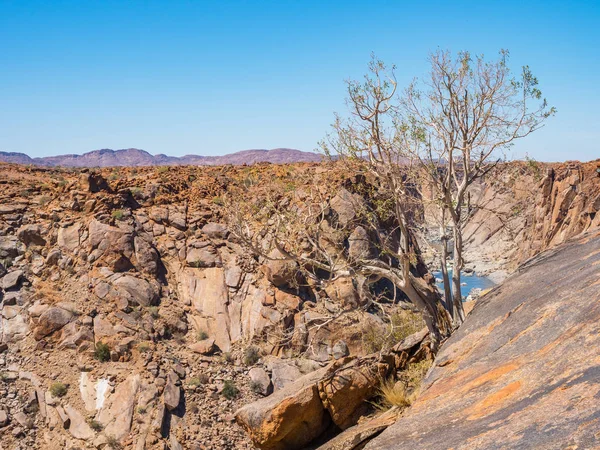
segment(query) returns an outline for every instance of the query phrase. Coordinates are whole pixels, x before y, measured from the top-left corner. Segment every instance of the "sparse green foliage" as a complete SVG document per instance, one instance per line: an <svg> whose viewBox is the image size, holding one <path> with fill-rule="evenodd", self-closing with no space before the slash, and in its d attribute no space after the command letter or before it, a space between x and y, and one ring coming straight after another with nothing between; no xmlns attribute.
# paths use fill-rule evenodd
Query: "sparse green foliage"
<svg viewBox="0 0 600 450"><path fill-rule="evenodd" d="M62 397L66 394L68 389L66 385L61 382L55 382L50 385L49 390L49 391L53 397Z"/></svg>
<svg viewBox="0 0 600 450"><path fill-rule="evenodd" d="M250 346L245 349L244 354L243 361L246 366L251 366L257 363L260 358L260 353L258 348L254 346Z"/></svg>
<svg viewBox="0 0 600 450"><path fill-rule="evenodd" d="M230 352L226 352L224 353L223 354L223 360L227 363L231 364L234 362L234 358L232 354Z"/></svg>
<svg viewBox="0 0 600 450"><path fill-rule="evenodd" d="M362 335L362 342L363 348L366 353L371 353L380 351L391 347L410 335L419 331L426 325L420 315L409 311L401 310L390 315L390 320L388 325L384 327L373 326L372 323L364 327Z"/></svg>
<svg viewBox="0 0 600 450"><path fill-rule="evenodd" d="M107 344L102 342L98 342L95 347L94 356L97 360L101 362L105 362L110 361L110 348Z"/></svg>
<svg viewBox="0 0 600 450"><path fill-rule="evenodd" d="M146 353L150 351L151 349L151 348L150 344L146 342L143 342L139 344L137 348L140 353Z"/></svg>
<svg viewBox="0 0 600 450"><path fill-rule="evenodd" d="M197 340L200 341L208 339L209 335L203 330L199 330L197 334Z"/></svg>
<svg viewBox="0 0 600 450"><path fill-rule="evenodd" d="M124 214L123 210L119 209L115 209L117 210L113 210L111 214L113 219L118 220L123 220L124 216Z"/></svg>
<svg viewBox="0 0 600 450"><path fill-rule="evenodd" d="M88 422L88 423L91 429L97 432L98 432L102 431L103 427L103 425L99 422L93 419L89 419Z"/></svg>
<svg viewBox="0 0 600 450"><path fill-rule="evenodd" d="M160 317L159 310L160 309L156 306L150 306L149 308L148 306L148 311L150 314L152 318L157 319Z"/></svg>
<svg viewBox="0 0 600 450"><path fill-rule="evenodd" d="M113 450L121 450L122 447L120 443L116 437L111 435L107 435L106 438L106 443L109 448Z"/></svg>
<svg viewBox="0 0 600 450"><path fill-rule="evenodd" d="M147 411L145 407L139 406L138 406L136 410L138 414L145 414Z"/></svg>
<svg viewBox="0 0 600 450"><path fill-rule="evenodd" d="M252 381L250 385L251 390L255 393L260 394L262 393L262 385L259 383L255 381Z"/></svg>
<svg viewBox="0 0 600 450"><path fill-rule="evenodd" d="M224 386L221 392L222 395L226 398L230 400L234 399L235 398L239 395L239 390L231 380L227 380L224 382Z"/></svg>
<svg viewBox="0 0 600 450"><path fill-rule="evenodd" d="M222 206L224 205L224 201L223 201L222 197L218 196L214 196L216 197L213 197L212 201L215 205Z"/></svg>

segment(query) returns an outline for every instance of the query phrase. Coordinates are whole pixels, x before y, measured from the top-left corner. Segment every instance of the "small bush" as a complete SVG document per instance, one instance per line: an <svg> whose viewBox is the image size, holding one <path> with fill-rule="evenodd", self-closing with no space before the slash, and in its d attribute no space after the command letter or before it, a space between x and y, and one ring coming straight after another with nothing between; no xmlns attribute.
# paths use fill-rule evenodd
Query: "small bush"
<svg viewBox="0 0 600 450"><path fill-rule="evenodd" d="M188 380L188 385L193 386L199 386L203 384L205 384L209 382L209 376L203 373L202 373L197 376L198 377L193 377Z"/></svg>
<svg viewBox="0 0 600 450"><path fill-rule="evenodd" d="M263 389L261 384L255 381L252 381L250 387L253 392L258 394L262 394Z"/></svg>
<svg viewBox="0 0 600 450"><path fill-rule="evenodd" d="M204 330L199 330L197 334L197 340L200 341L208 339L209 336L208 335Z"/></svg>
<svg viewBox="0 0 600 450"><path fill-rule="evenodd" d="M384 327L374 326L370 324L363 329L362 334L362 340L363 348L366 353L372 353L381 351L383 349L388 349L405 338L421 330L426 325L420 315L410 311L401 310L391 315L389 324Z"/></svg>
<svg viewBox="0 0 600 450"><path fill-rule="evenodd" d="M257 363L260 358L259 348L253 346L252 346L245 348L243 361L245 365L250 366L251 366Z"/></svg>
<svg viewBox="0 0 600 450"><path fill-rule="evenodd" d="M94 357L98 360L102 362L106 362L110 360L110 348L107 344L100 342L99 341L96 345L94 353Z"/></svg>
<svg viewBox="0 0 600 450"><path fill-rule="evenodd" d="M221 392L222 395L226 398L230 400L234 399L235 398L239 395L239 390L231 380L227 380L224 382L224 386Z"/></svg>
<svg viewBox="0 0 600 450"><path fill-rule="evenodd" d="M160 317L159 310L157 306L151 306L147 308L152 318L156 319Z"/></svg>
<svg viewBox="0 0 600 450"><path fill-rule="evenodd" d="M222 206L224 205L224 201L220 196L217 196L213 197L212 201L215 205Z"/></svg>
<svg viewBox="0 0 600 450"><path fill-rule="evenodd" d="M119 209L115 209L117 210L113 210L111 216L116 220L123 220L124 216L124 214L123 210Z"/></svg>
<svg viewBox="0 0 600 450"><path fill-rule="evenodd" d="M396 382L392 377L383 382L379 388L380 401L379 408L382 409L388 409L394 406L397 406L403 408L410 406L413 399L408 393L405 385L401 382Z"/></svg>
<svg viewBox="0 0 600 450"><path fill-rule="evenodd" d="M169 167L167 166L161 166L157 168L157 172L160 174L161 174L165 173L169 171Z"/></svg>
<svg viewBox="0 0 600 450"><path fill-rule="evenodd" d="M113 450L119 450L122 448L120 443L117 439L117 438L111 435L107 435L106 438L106 443L109 448Z"/></svg>
<svg viewBox="0 0 600 450"><path fill-rule="evenodd" d="M151 350L151 346L147 343L145 342L143 342L139 344L137 348L140 353L146 353L150 351Z"/></svg>
<svg viewBox="0 0 600 450"><path fill-rule="evenodd" d="M60 382L53 382L49 389L50 392L53 397L63 397L67 392L67 386L64 384Z"/></svg>
<svg viewBox="0 0 600 450"><path fill-rule="evenodd" d="M138 414L145 414L147 410L146 409L145 407L139 406L138 406L136 410Z"/></svg>
<svg viewBox="0 0 600 450"><path fill-rule="evenodd" d="M235 359L231 353L230 352L226 352L224 353L223 354L223 360L227 363L231 364L233 363Z"/></svg>
<svg viewBox="0 0 600 450"><path fill-rule="evenodd" d="M197 414L199 411L198 405L196 403L192 402L188 404L188 407L189 411L193 414Z"/></svg>
<svg viewBox="0 0 600 450"><path fill-rule="evenodd" d="M99 422L93 419L89 419L88 423L91 429L97 432L98 432L102 431L103 427L103 425Z"/></svg>

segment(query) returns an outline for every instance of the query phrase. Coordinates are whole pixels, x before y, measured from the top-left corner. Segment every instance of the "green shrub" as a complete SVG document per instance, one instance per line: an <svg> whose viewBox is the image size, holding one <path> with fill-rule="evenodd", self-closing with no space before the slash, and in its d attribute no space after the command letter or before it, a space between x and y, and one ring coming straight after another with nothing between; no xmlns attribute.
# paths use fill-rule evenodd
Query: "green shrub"
<svg viewBox="0 0 600 450"><path fill-rule="evenodd" d="M209 336L208 335L204 330L199 330L197 334L197 340L200 341L208 339Z"/></svg>
<svg viewBox="0 0 600 450"><path fill-rule="evenodd" d="M252 381L250 387L253 392L258 394L262 394L262 385L259 383L255 381Z"/></svg>
<svg viewBox="0 0 600 450"><path fill-rule="evenodd" d="M156 319L160 317L159 310L160 309L156 306L151 306L147 308L152 318Z"/></svg>
<svg viewBox="0 0 600 450"><path fill-rule="evenodd" d="M106 344L102 342L98 342L96 345L94 353L94 357L98 360L102 362L106 362L110 360L110 347Z"/></svg>
<svg viewBox="0 0 600 450"><path fill-rule="evenodd" d="M102 431L103 427L103 425L99 422L93 419L89 419L88 423L91 429L97 432L98 432Z"/></svg>
<svg viewBox="0 0 600 450"><path fill-rule="evenodd" d="M230 400L234 399L235 398L239 395L239 390L231 380L227 380L224 382L224 386L221 392L222 395L226 398Z"/></svg>
<svg viewBox="0 0 600 450"><path fill-rule="evenodd" d="M138 406L136 410L138 414L145 414L147 410L146 409L145 407L139 406Z"/></svg>
<svg viewBox="0 0 600 450"><path fill-rule="evenodd" d="M251 366L257 363L260 358L259 348L253 346L252 346L245 348L243 361L245 365L250 366Z"/></svg>
<svg viewBox="0 0 600 450"><path fill-rule="evenodd" d="M143 342L139 344L137 348L140 353L146 353L151 350L151 346L147 342Z"/></svg>
<svg viewBox="0 0 600 450"><path fill-rule="evenodd" d="M123 210L119 209L117 209L112 211L112 215L113 219L117 220L121 220L124 218L124 214Z"/></svg>
<svg viewBox="0 0 600 450"><path fill-rule="evenodd" d="M50 387L49 390L53 397L63 397L67 392L67 386L64 384L60 382L53 382Z"/></svg>

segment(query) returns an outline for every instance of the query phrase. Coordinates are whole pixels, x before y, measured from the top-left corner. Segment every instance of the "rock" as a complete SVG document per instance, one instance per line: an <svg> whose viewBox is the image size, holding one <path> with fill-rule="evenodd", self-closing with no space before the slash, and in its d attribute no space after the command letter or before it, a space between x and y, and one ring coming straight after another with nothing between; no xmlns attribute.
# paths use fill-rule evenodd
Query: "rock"
<svg viewBox="0 0 600 450"><path fill-rule="evenodd" d="M268 255L270 259L266 260L263 266L263 270L268 280L277 287L284 287L295 281L298 274L298 267L296 262L286 258L281 252L274 248Z"/></svg>
<svg viewBox="0 0 600 450"><path fill-rule="evenodd" d="M224 270L220 268L197 269L187 268L178 273L178 285L179 297L184 304L191 303L195 313L187 318L195 325L195 330L203 330L210 336L221 351L226 352L231 348L229 308L229 297L227 287L224 280Z"/></svg>
<svg viewBox="0 0 600 450"><path fill-rule="evenodd" d="M357 226L348 238L348 253L351 258L355 260L366 260L370 259L374 256L371 245L371 240L366 230L361 226Z"/></svg>
<svg viewBox="0 0 600 450"><path fill-rule="evenodd" d="M530 449L564 448L573 445L583 447L594 446L598 439L598 418L600 414L600 375L598 361L600 315L598 281L600 277L600 236L597 230L539 255L522 266L497 289L492 290L475 307L458 330L444 343L422 385L421 394L400 419L367 444L366 449L379 450L426 448L454 448L485 449L503 447Z"/></svg>
<svg viewBox="0 0 600 450"><path fill-rule="evenodd" d="M226 239L229 232L226 225L213 222L210 222L202 227L201 231L210 238L217 239Z"/></svg>
<svg viewBox="0 0 600 450"><path fill-rule="evenodd" d="M113 285L130 296L132 303L143 306L151 306L157 302L159 295L159 286L156 284L152 284L145 280L129 275L123 275L113 282Z"/></svg>
<svg viewBox="0 0 600 450"><path fill-rule="evenodd" d="M131 427L136 395L140 384L140 376L138 374L130 376L116 387L115 392L106 400L104 405L97 415L97 419L104 427L104 433L113 437L119 441L129 434Z"/></svg>
<svg viewBox="0 0 600 450"><path fill-rule="evenodd" d="M64 409L70 421L69 431L72 436L78 439L87 440L93 439L95 434L86 421L82 414L70 405L66 405Z"/></svg>
<svg viewBox="0 0 600 450"><path fill-rule="evenodd" d="M368 410L368 404L364 401L374 396L381 381L386 379L388 374L393 367L393 358L389 357L385 360L381 360L377 357L365 357L358 359L346 358L335 362L330 368L334 374L319 381L318 385L320 395L324 405L329 412L334 423L343 430L357 423L359 417Z"/></svg>
<svg viewBox="0 0 600 450"><path fill-rule="evenodd" d="M18 288L20 285L21 280L23 276L23 270L15 270L6 274L2 279L2 289L7 290Z"/></svg>
<svg viewBox="0 0 600 450"><path fill-rule="evenodd" d="M324 444L318 447L318 450L354 450L362 449L366 442L376 436L389 426L393 424L398 418L401 412L400 408L394 407L389 410L366 421L349 428L345 430Z"/></svg>
<svg viewBox="0 0 600 450"><path fill-rule="evenodd" d="M256 447L265 450L290 450L303 448L315 438L321 434L329 424L329 419L320 400L317 385L318 380L327 372L325 368L299 378L293 383L267 397L245 406L238 410L235 414L236 421L247 431Z"/></svg>
<svg viewBox="0 0 600 450"><path fill-rule="evenodd" d="M250 378L253 385L253 389L257 392L265 396L269 394L271 389L271 381L269 376L265 370L261 368L256 367L249 370L248 374Z"/></svg>
<svg viewBox="0 0 600 450"><path fill-rule="evenodd" d="M8 416L5 410L0 410L0 428L2 428L8 425L9 421Z"/></svg>
<svg viewBox="0 0 600 450"><path fill-rule="evenodd" d="M28 246L33 245L43 246L47 243L43 236L43 229L40 225L34 224L29 224L23 226L19 228L17 232L17 236L21 242Z"/></svg>
<svg viewBox="0 0 600 450"><path fill-rule="evenodd" d="M173 411L179 406L181 395L181 388L177 383L179 379L177 375L172 371L167 378L167 383L165 386L163 393L163 400L166 407L169 411Z"/></svg>
<svg viewBox="0 0 600 450"><path fill-rule="evenodd" d="M294 383L297 379L301 377L302 375L299 369L293 364L281 361L281 362L274 364L272 368L272 378L273 386L275 391L279 390L283 388L287 385Z"/></svg>
<svg viewBox="0 0 600 450"><path fill-rule="evenodd" d="M69 417L62 406L57 406L55 409L58 414L61 424L64 429L68 429L70 426L70 419ZM50 404L52 403L47 403Z"/></svg>
<svg viewBox="0 0 600 450"><path fill-rule="evenodd" d="M349 355L349 350L347 345L345 341L341 340L340 340L333 346L332 353L332 357L337 360L338 360L345 357Z"/></svg>
<svg viewBox="0 0 600 450"><path fill-rule="evenodd" d="M325 288L325 291L331 300L342 305L345 308L355 308L361 305L360 297L354 285L353 279L349 278L337 278L332 282L328 283Z"/></svg>
<svg viewBox="0 0 600 450"><path fill-rule="evenodd" d="M214 353L216 349L214 339L205 339L198 342L189 345L189 347L193 352L198 353L202 355L210 355Z"/></svg>
<svg viewBox="0 0 600 450"><path fill-rule="evenodd" d="M58 233L57 239L57 243L60 248L65 249L70 251L74 251L78 249L80 244L80 231L81 227L80 223L76 223L72 225L67 227L59 228Z"/></svg>
<svg viewBox="0 0 600 450"><path fill-rule="evenodd" d="M363 208L364 204L364 200L357 194L352 194L346 189L342 188L330 201L330 205L337 216L337 220L341 225L345 226L357 216L357 212Z"/></svg>
<svg viewBox="0 0 600 450"><path fill-rule="evenodd" d="M51 307L42 313L34 330L34 339L39 340L51 334L60 329L71 321L74 316L71 312L61 308L55 307Z"/></svg>
<svg viewBox="0 0 600 450"><path fill-rule="evenodd" d="M87 173L83 173L80 178L80 184L83 190L93 193L96 193L101 191L112 192L105 178L98 173L94 172Z"/></svg>
<svg viewBox="0 0 600 450"><path fill-rule="evenodd" d="M135 236L134 241L134 247L136 259L136 268L141 271L155 276L158 272L158 267L159 255L155 248L146 240L139 236Z"/></svg>
<svg viewBox="0 0 600 450"><path fill-rule="evenodd" d="M222 264L221 259L216 250L211 244L207 242L195 243L201 247L188 247L186 254L186 262L189 267L199 268L221 266Z"/></svg>
<svg viewBox="0 0 600 450"><path fill-rule="evenodd" d="M25 413L21 411L13 415L14 420L25 429L31 429L33 426L33 422Z"/></svg>

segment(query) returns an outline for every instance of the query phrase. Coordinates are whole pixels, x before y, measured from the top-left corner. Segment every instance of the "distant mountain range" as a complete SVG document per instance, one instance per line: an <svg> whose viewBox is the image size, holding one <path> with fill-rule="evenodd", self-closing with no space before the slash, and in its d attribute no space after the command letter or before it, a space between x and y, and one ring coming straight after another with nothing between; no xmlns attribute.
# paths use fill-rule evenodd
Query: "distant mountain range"
<svg viewBox="0 0 600 450"><path fill-rule="evenodd" d="M220 156L187 155L180 157L168 156L163 154L153 155L143 150L131 148L118 150L107 149L97 150L79 155L73 154L32 158L26 154L14 152L0 152L0 162L28 165L78 167L145 166L184 165L225 165L229 164L238 165L266 162L278 164L301 162L320 162L324 156L311 152L307 152L294 149L280 148L268 150L260 149L246 150Z"/></svg>

